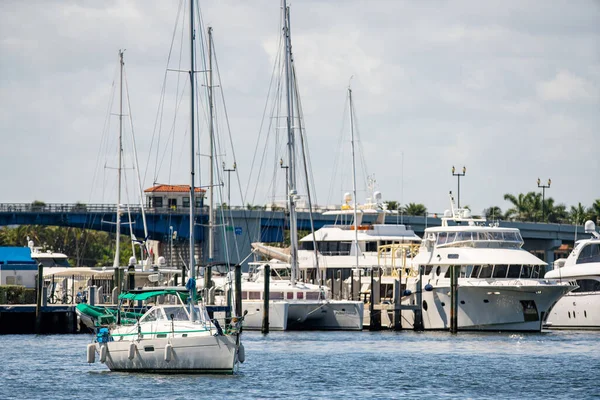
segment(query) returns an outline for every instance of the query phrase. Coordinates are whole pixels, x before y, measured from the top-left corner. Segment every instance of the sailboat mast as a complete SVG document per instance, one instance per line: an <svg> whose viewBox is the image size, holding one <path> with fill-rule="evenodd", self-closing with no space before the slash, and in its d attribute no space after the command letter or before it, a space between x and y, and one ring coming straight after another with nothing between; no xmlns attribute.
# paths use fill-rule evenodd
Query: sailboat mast
<svg viewBox="0 0 600 400"><path fill-rule="evenodd" d="M295 174L295 148L293 128L292 129L293 109L292 99L293 93L293 85L291 75L291 46L289 26L289 10L286 3L286 0L282 0L284 16L284 27L283 31L285 40L285 71L287 99L287 116L286 120L287 124L288 144L288 201L290 217L291 264L291 283L295 284L297 279L298 259L298 244L297 219L295 205L295 198L297 194Z"/></svg>
<svg viewBox="0 0 600 400"><path fill-rule="evenodd" d="M194 224L195 206L195 185L195 156L194 152L195 146L195 77L195 63L194 42L195 38L194 19L194 1L190 0L190 168L191 172L190 177L190 201L189 230L189 248L190 254L188 275L190 280L195 278L195 262L194 258L195 252ZM192 292L191 301L193 305L194 299Z"/></svg>
<svg viewBox="0 0 600 400"><path fill-rule="evenodd" d="M352 92L351 88L348 88L349 100L349 107L351 135L351 145L352 161L353 183L353 192L354 204L353 208L354 212L354 236L353 251L355 255L356 259L356 268L360 267L359 266L359 256L358 233L357 204L356 177L355 147L354 138L354 118L353 114L354 114L352 99Z"/></svg>
<svg viewBox="0 0 600 400"><path fill-rule="evenodd" d="M208 58L209 64L209 80L208 84L209 106L209 115L210 155L209 173L210 177L209 186L210 193L209 202L209 235L208 252L209 262L214 260L214 225L215 221L214 204L214 114L213 91L213 80L212 57L212 27L208 27L208 50L209 54Z"/></svg>
<svg viewBox="0 0 600 400"><path fill-rule="evenodd" d="M119 123L118 159L118 180L117 197L116 220L116 234L115 255L113 265L113 267L118 268L120 263L120 236L121 214L120 203L121 205L121 183L122 161L122 139L123 117L123 70L124 64L123 55L123 51L119 49L120 67L120 100Z"/></svg>

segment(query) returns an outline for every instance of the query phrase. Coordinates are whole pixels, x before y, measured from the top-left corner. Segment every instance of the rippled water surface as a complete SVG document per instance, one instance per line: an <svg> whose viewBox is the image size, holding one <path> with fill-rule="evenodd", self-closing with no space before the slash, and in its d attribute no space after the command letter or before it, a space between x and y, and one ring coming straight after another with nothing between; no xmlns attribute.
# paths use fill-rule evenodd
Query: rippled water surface
<svg viewBox="0 0 600 400"><path fill-rule="evenodd" d="M208 376L111 373L100 363L88 365L85 358L86 346L92 339L91 335L54 335L50 336L16 335L0 336L0 399L74 398L81 399L189 399L318 398L372 398L376 399L401 398L493 398L530 399L563 398L567 399L600 398L600 332L545 332L540 334L478 333L460 333L454 336L444 332L417 333L404 332L279 332L265 336L255 332L245 332L243 338L246 350L246 361L235 376Z"/></svg>

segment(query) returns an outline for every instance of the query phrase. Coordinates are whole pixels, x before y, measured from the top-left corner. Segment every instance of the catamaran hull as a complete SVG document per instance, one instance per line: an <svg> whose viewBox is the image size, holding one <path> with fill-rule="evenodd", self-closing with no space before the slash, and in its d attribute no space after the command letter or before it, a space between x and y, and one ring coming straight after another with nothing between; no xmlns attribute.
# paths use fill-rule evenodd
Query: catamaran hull
<svg viewBox="0 0 600 400"><path fill-rule="evenodd" d="M96 347L102 363L103 345L107 347L104 363L112 371L162 373L211 373L232 374L238 357L238 349L235 336L203 336L199 337L161 338L150 339L113 341L106 343L98 343Z"/></svg>
<svg viewBox="0 0 600 400"><path fill-rule="evenodd" d="M318 301L312 302L306 301L290 302L288 318L288 328L291 330L362 330L363 326L363 317L364 303L359 301L339 301L332 300L328 301Z"/></svg>
<svg viewBox="0 0 600 400"><path fill-rule="evenodd" d="M549 314L553 306L559 299L573 288L572 286L552 285L518 286L501 286L484 285L480 286L458 286L458 309L457 318L459 330L502 331L530 331L537 332L541 331L544 320ZM428 330L444 330L450 328L450 308L451 300L449 287L436 287L431 291L423 291L423 320L424 328ZM414 323L414 311L402 311L402 317L411 327ZM413 294L403 304L414 304L417 297Z"/></svg>
<svg viewBox="0 0 600 400"><path fill-rule="evenodd" d="M243 328L250 330L261 330L264 311L264 303L262 300L258 301L248 301L244 300L242 303L243 312L248 312L243 321ZM282 301L273 301L269 303L269 330L278 331L284 331L287 329L288 315L288 309L289 303Z"/></svg>
<svg viewBox="0 0 600 400"><path fill-rule="evenodd" d="M570 293L560 299L551 311L547 320L547 328L552 329L600 330L600 292L592 292L590 293Z"/></svg>

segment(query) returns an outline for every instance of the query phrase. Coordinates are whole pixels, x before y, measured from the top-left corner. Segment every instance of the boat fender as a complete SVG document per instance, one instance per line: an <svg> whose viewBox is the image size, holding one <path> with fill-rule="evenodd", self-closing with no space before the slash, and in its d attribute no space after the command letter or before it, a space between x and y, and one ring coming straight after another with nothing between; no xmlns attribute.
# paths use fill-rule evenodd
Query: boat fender
<svg viewBox="0 0 600 400"><path fill-rule="evenodd" d="M107 345L105 344L100 346L100 361L101 363L105 363L107 357L108 351Z"/></svg>
<svg viewBox="0 0 600 400"><path fill-rule="evenodd" d="M240 344L238 348L238 358L239 362L244 363L245 359L245 350L243 344Z"/></svg>
<svg viewBox="0 0 600 400"><path fill-rule="evenodd" d="M136 350L136 346L134 342L131 342L129 348L128 353L128 357L131 361L135 356Z"/></svg>
<svg viewBox="0 0 600 400"><path fill-rule="evenodd" d="M412 294L411 290L407 289L405 291L404 289L403 295L406 296L410 296Z"/></svg>
<svg viewBox="0 0 600 400"><path fill-rule="evenodd" d="M95 344L91 343L87 345L87 362L89 363L93 363L95 362L96 346Z"/></svg>
<svg viewBox="0 0 600 400"><path fill-rule="evenodd" d="M164 354L164 361L169 362L170 362L172 358L173 348L171 344L169 343L165 345Z"/></svg>
<svg viewBox="0 0 600 400"><path fill-rule="evenodd" d="M429 283L425 285L424 289L427 291L431 291L433 290L433 286Z"/></svg>

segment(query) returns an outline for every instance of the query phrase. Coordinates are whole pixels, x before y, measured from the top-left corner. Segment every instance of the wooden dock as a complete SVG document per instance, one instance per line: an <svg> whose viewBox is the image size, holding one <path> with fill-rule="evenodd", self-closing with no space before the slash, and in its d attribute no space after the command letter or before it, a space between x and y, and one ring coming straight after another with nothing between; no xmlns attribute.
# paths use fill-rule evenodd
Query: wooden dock
<svg viewBox="0 0 600 400"><path fill-rule="evenodd" d="M41 322L39 334L68 334L79 333L78 321L74 305L47 305L41 307ZM0 334L36 334L36 304L29 305L0 305Z"/></svg>

